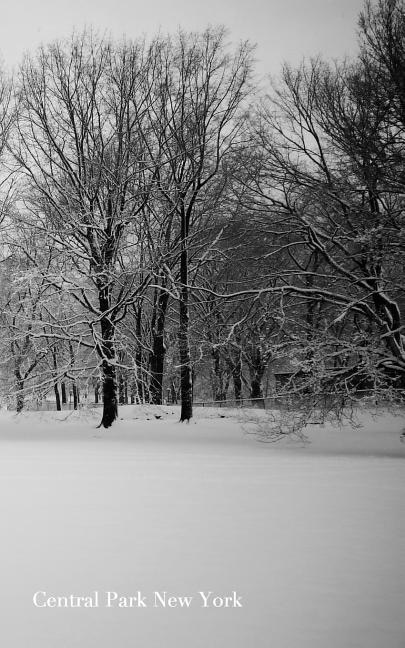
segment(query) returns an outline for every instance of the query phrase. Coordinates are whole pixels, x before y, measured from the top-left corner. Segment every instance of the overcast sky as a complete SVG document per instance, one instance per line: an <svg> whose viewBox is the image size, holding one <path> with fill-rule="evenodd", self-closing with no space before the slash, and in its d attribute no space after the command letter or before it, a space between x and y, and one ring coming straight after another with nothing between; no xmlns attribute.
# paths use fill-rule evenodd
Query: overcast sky
<svg viewBox="0 0 405 648"><path fill-rule="evenodd" d="M92 25L102 32L106 31L116 36L125 35L132 38L145 34L150 35L175 31L178 26L188 30L202 29L208 25L225 24L229 29L231 40L248 39L257 44L258 70L260 74L277 73L283 60L296 64L302 57L321 53L328 57L340 57L353 54L356 50L357 17L363 4L362 0L8 0L0 20L0 54L7 69L17 65L24 51L33 50L41 43L69 35L72 29Z"/></svg>

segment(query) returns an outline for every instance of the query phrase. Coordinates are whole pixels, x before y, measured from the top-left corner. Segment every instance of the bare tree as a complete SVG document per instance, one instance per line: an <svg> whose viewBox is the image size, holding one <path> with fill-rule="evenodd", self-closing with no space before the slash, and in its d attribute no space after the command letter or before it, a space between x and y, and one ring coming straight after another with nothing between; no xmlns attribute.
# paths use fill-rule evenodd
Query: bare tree
<svg viewBox="0 0 405 648"><path fill-rule="evenodd" d="M144 79L148 68L147 55L143 44L124 43L118 47L85 31L68 42L54 44L40 50L36 58L26 58L20 74L18 92L20 104L18 124L19 140L14 149L15 156L27 179L26 207L32 215L31 225L42 230L52 245L71 260L72 270L68 276L60 274L52 277L53 286L61 288L69 286L71 295L88 315L88 322L101 363L103 396L103 414L101 425L108 428L117 417L117 389L115 335L117 322L125 316L126 310L143 288L138 282L139 275L136 270L137 257L124 251L133 249L137 237L136 220L145 203L152 172L147 166L144 143L139 134L142 120L147 112L149 98Z"/></svg>
<svg viewBox="0 0 405 648"><path fill-rule="evenodd" d="M161 164L156 187L167 206L168 211L178 232L179 276L180 281L178 290L179 320L178 338L181 373L181 421L189 420L192 415L192 367L190 349L190 252L193 242L201 229L201 220L204 215L204 201L225 159L241 141L241 117L249 89L249 80L251 65L251 47L243 43L234 53L229 54L226 47L224 30L207 29L203 34L179 33L176 38L167 38L156 42L154 98L150 105L150 122L154 131L156 145L151 152L154 158L158 153Z"/></svg>
<svg viewBox="0 0 405 648"><path fill-rule="evenodd" d="M405 353L403 327L404 202L403 147L404 124L401 111L401 90L393 50L398 66L404 51L404 14L402 2L380 2L375 9L369 5L361 22L364 38L362 54L357 62L331 65L316 59L294 70L285 65L282 80L255 121L255 148L247 157L240 177L240 198L268 240L268 252L261 257L264 264L276 258L279 267L265 273L258 290L289 298L288 318L301 318L290 327L291 341L289 356L294 357L301 373L301 392L309 388L314 393L333 392L350 400L361 389L384 394L385 398L400 397L405 384Z"/></svg>

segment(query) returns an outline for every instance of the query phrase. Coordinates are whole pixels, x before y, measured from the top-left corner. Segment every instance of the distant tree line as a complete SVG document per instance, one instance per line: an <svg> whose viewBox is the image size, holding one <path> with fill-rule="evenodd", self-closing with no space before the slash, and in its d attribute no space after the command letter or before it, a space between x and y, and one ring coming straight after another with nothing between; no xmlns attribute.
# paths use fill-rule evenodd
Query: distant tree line
<svg viewBox="0 0 405 648"><path fill-rule="evenodd" d="M35 55L26 57L14 79L1 78L0 96L1 212L1 393L14 397L20 412L28 396L52 393L59 408L70 394L78 407L81 384L104 404L101 425L108 428L118 416L118 403L141 402L162 403L167 394L181 402L181 421L192 418L193 384L204 384L213 400L240 399L245 393L256 403L264 397L263 382L270 366L280 368L279 395L299 399L310 394L312 406L337 411L361 393L401 401L405 387L404 312L405 236L405 6L403 0L382 0L366 4L359 20L359 55L353 60L332 64L318 58L303 62L296 70L285 64L278 79L259 91L254 84L253 48L248 42L231 49L222 28L145 40L114 42L87 31L41 48Z"/></svg>

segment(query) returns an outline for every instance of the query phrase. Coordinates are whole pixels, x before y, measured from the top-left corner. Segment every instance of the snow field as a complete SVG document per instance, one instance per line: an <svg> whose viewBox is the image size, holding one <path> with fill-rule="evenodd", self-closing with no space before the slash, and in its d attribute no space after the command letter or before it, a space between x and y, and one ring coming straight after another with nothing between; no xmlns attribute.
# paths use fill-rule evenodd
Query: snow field
<svg viewBox="0 0 405 648"><path fill-rule="evenodd" d="M405 445L398 440L403 421L388 414L375 419L363 415L364 427L354 430L315 426L308 431L312 444L262 444L249 434L239 412L197 410L195 422L179 425L177 408L138 408L129 406L120 410L121 421L107 432L96 428L100 412L77 413L33 412L18 416L3 412L0 419L0 514L3 521L0 557L1 644L10 648L133 648L197 648L209 646L215 648L403 648L405 640L404 600L405 590L405 510L403 498ZM31 600L36 590L55 596L113 591L127 597L140 591L152 603L145 608L36 608ZM223 597L236 592L242 598L243 608L201 607L199 591ZM176 596L193 596L190 607L153 607L153 593L157 591Z"/></svg>

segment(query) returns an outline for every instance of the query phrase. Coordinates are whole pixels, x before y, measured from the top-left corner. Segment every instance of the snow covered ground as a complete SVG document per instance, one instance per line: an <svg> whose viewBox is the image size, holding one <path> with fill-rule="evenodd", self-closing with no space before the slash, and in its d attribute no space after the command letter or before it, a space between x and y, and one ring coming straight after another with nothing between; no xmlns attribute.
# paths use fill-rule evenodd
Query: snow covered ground
<svg viewBox="0 0 405 648"><path fill-rule="evenodd" d="M246 433L247 425L238 412L199 409L191 424L177 424L178 410L172 407L144 408L129 406L120 410L121 420L109 431L95 428L101 412L0 414L0 514L2 522L0 541L0 644L8 648L327 648L403 648L405 644L405 444L398 440L403 421L388 414L373 419L363 414L363 427L353 430L315 426L308 431L312 443L265 444ZM93 596L99 591L99 608L34 607L32 596L40 590L39 603L51 596ZM141 593L148 607L105 607L106 591L129 597ZM203 607L200 591L222 597L235 592L243 607ZM189 607L154 607L154 592L193 597Z"/></svg>

